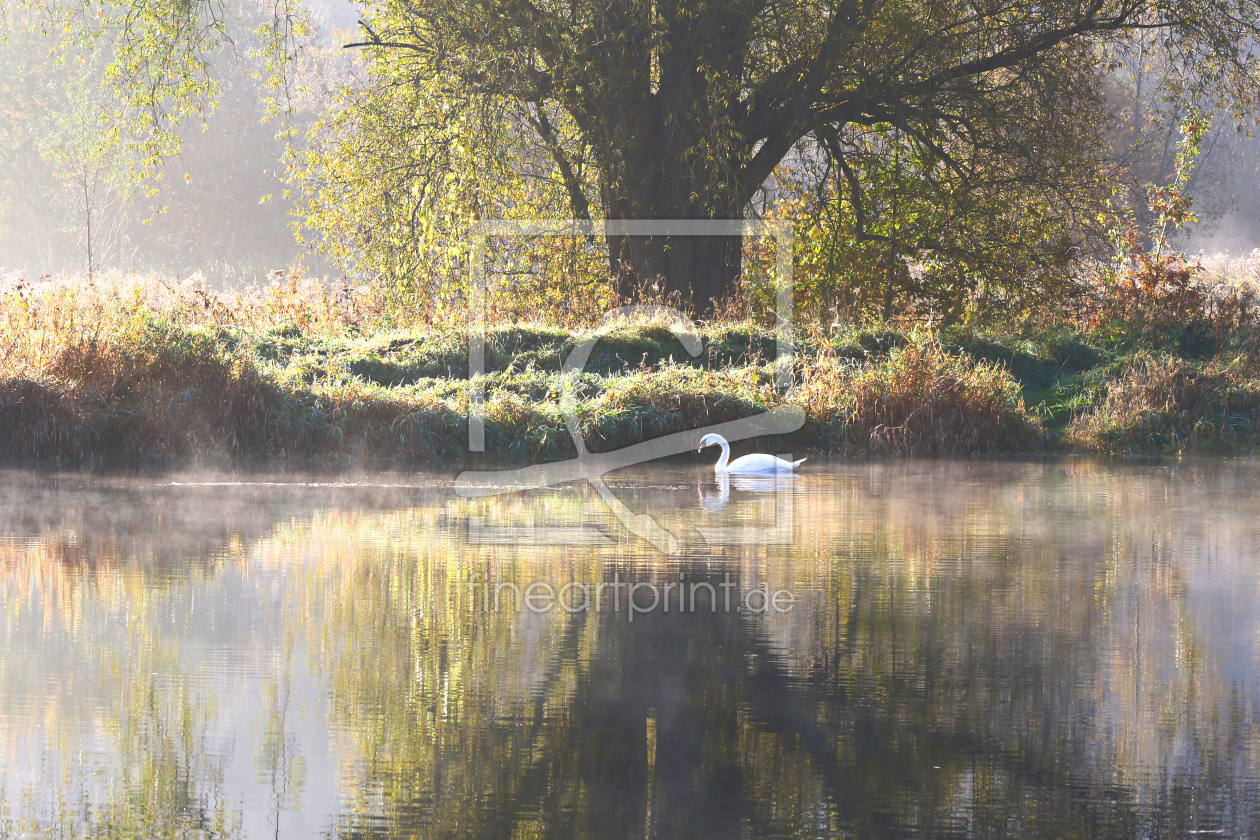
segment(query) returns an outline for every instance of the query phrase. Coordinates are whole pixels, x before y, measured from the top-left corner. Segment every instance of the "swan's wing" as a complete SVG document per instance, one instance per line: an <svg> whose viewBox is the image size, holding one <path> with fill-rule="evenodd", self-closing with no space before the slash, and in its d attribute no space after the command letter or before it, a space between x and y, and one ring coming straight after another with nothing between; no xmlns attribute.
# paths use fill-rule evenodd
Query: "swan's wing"
<svg viewBox="0 0 1260 840"><path fill-rule="evenodd" d="M728 471L734 473L771 473L790 468L789 463L772 455L757 453L740 457L729 464Z"/></svg>

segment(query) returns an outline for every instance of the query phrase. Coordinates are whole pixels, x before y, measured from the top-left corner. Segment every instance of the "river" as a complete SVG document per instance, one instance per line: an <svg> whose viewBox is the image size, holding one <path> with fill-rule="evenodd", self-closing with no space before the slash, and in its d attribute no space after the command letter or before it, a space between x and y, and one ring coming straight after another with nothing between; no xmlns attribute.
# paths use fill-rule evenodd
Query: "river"
<svg viewBox="0 0 1260 840"><path fill-rule="evenodd" d="M203 476L123 477L0 472L0 837L426 838L1260 837L1260 461L1147 462L1051 461L810 461L794 481L720 483L700 464L650 464L608 475L604 489L580 484L465 499L446 477L386 476L322 479Z"/></svg>

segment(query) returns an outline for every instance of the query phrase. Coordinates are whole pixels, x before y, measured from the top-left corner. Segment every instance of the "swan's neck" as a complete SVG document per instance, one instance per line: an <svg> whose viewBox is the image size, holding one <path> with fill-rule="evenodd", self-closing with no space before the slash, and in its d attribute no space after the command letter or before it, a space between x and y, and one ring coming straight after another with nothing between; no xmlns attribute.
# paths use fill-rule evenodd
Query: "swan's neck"
<svg viewBox="0 0 1260 840"><path fill-rule="evenodd" d="M725 473L727 469L729 454L730 450L729 445L725 440L719 440L719 444L722 450L721 455L715 466L715 471Z"/></svg>

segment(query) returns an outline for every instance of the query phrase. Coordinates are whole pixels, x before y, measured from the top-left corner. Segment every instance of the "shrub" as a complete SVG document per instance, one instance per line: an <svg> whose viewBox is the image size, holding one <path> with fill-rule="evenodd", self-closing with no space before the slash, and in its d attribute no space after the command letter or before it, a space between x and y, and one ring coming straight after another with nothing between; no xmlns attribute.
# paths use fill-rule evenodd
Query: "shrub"
<svg viewBox="0 0 1260 840"><path fill-rule="evenodd" d="M201 332L153 321L139 321L131 330L104 340L71 333L63 343L49 351L42 374L36 377L10 377L0 387L0 449L7 458L49 460L61 463L162 463L196 454L214 459L262 454L269 438L274 437L274 413L268 409L270 391L248 358L226 352L211 337Z"/></svg>
<svg viewBox="0 0 1260 840"><path fill-rule="evenodd" d="M1043 434L1038 421L1027 412L1018 385L1003 366L949 353L932 340L896 348L873 364L859 365L825 357L807 368L799 393L822 444L849 451L876 454L964 454L1025 449L1037 445Z"/></svg>
<svg viewBox="0 0 1260 840"><path fill-rule="evenodd" d="M1260 410L1260 384L1243 360L1197 363L1174 357L1160 357L1142 353L1106 384L1101 401L1074 417L1065 434L1065 444L1088 451L1134 454L1184 451L1189 449L1230 450L1260 443L1256 419Z"/></svg>

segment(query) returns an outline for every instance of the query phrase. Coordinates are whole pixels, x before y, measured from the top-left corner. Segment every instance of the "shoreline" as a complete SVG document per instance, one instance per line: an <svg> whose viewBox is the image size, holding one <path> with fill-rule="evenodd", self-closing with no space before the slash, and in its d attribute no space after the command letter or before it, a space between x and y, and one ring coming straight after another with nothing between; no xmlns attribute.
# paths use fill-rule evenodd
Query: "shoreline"
<svg viewBox="0 0 1260 840"><path fill-rule="evenodd" d="M532 325L495 326L487 335L486 454L468 453L466 335L455 331L391 330L370 334L284 327L268 329L189 323L148 315L107 336L63 333L39 370L0 368L0 465L98 471L212 469L326 472L412 470L452 474L460 469L514 467L567 460L576 454L561 412L561 394L572 389L583 435L591 452L610 452L651 438L748 417L788 404L804 408L806 423L797 433L737 443L736 451L790 451L801 456L1013 456L1243 454L1260 450L1260 371L1248 346L1181 353L1152 341L1119 345L1059 329L1017 338L961 327L943 333L848 328L798 342L790 387L784 393L774 387L771 332L747 323L706 325L700 330L705 350L694 360L660 323L627 324L600 339L585 371L571 378L561 372L562 362L586 333Z"/></svg>
<svg viewBox="0 0 1260 840"><path fill-rule="evenodd" d="M0 484L5 477L46 481L91 481L107 486L116 481L129 486L180 489L210 488L215 489L245 488L425 491L451 489L462 470L420 469L405 471L386 465L366 465L359 463L343 466L259 462L221 466L191 463L174 466L119 466L91 469L59 466L47 463L5 463L0 463ZM999 465L1051 466L1083 463L1111 467L1215 467L1223 465L1260 466L1260 450L1244 452L1214 452L1129 455L1054 452L1010 453L971 455L839 455L817 454L808 456L810 465L833 470L839 465L854 467L920 464L970 464L980 468ZM714 480L711 463L686 456L672 456L618 468L604 473L604 477L626 475L633 477L636 470L650 470L653 465L663 465L675 470L690 468L698 478ZM479 469L514 469L507 464L484 464ZM560 487L585 479L579 478L547 486ZM809 471L803 467L796 477L807 476Z"/></svg>

